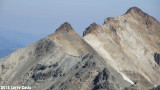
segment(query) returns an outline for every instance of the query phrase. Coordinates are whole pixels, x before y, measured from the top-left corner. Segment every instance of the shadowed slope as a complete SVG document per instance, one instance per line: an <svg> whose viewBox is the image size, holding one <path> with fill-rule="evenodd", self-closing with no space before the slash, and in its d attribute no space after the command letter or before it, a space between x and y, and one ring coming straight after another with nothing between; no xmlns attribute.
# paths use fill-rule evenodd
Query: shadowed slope
<svg viewBox="0 0 160 90"><path fill-rule="evenodd" d="M122 76L111 67L108 64L104 63L104 59L97 54L90 45L89 45L75 32L74 31L69 23L64 23L58 28L54 34L49 35L49 36L42 39L37 42L26 47L18 50L6 57L0 60L0 73L0 79L1 77L0 85L14 86L31 86L33 90L45 90L49 89L58 90L60 89L65 90L76 90L83 89L81 90L95 89L93 88L100 89L104 89L108 88L117 89L124 89L125 87L129 87L132 85L131 84L124 80ZM99 81L96 81L97 76L100 80L102 78L98 75L104 71L110 72L109 73L105 73L105 78L107 74L107 76L109 78L103 79L103 82ZM101 83L104 85L99 85L99 83Z"/></svg>

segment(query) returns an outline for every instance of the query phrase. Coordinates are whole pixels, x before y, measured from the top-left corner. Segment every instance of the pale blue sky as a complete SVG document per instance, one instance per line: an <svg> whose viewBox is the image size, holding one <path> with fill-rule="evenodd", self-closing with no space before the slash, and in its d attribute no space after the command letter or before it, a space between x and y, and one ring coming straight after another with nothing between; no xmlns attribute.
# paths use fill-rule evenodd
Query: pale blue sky
<svg viewBox="0 0 160 90"><path fill-rule="evenodd" d="M75 30L77 32L81 35L83 34L82 33L91 23L95 22L98 24L102 25L104 21L105 18L110 17L114 17L119 16L125 13L130 7L135 6L139 7L140 8L145 12L156 18L156 19L160 21L160 0L0 0L0 28L3 28L13 30L20 32L25 32L35 34L40 34L45 35L53 33L60 25L66 21L70 23Z"/></svg>

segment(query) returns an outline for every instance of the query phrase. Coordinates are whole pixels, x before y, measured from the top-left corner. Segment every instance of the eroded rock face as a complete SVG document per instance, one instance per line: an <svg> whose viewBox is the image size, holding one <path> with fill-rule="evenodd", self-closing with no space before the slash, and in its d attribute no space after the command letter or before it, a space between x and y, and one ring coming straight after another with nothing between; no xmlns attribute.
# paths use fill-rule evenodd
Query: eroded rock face
<svg viewBox="0 0 160 90"><path fill-rule="evenodd" d="M52 50L53 47L56 47L54 46L55 44L52 40L48 39L42 39L39 41L38 42L35 46L36 47L34 51L35 51L35 56L37 57L41 57L48 53Z"/></svg>
<svg viewBox="0 0 160 90"><path fill-rule="evenodd" d="M123 15L116 18L109 18L105 19L105 21L104 25L100 26L103 29L97 29L92 33L88 33L88 34L84 36L84 38L94 49L100 56L104 58L106 63L108 63L126 79L124 80L126 80L131 83L138 82L135 87L137 87L145 90L147 89L151 89L151 88L160 84L160 78L159 80L160 74L160 70L159 66L157 67L156 63L158 62L159 64L159 55L156 53L157 54L153 54L160 51L158 44L160 41L160 31L160 23L155 19L146 13L145 13L140 9L136 7L133 7L128 10L126 14ZM125 73L127 72L131 72L135 74L134 75ZM135 82L134 79L136 75L137 80ZM144 80L143 80L139 78L144 78Z"/></svg>
<svg viewBox="0 0 160 90"><path fill-rule="evenodd" d="M0 60L0 86L31 86L33 90L150 90L148 89L158 90L160 83L160 69L159 64L160 58L160 54L154 52L160 52L160 46L159 48L160 38L160 26L159 22L152 17L145 13L137 7L133 7L128 10L125 14L119 17L115 18L109 18L105 19L104 25L100 26L95 23L91 24L83 33L83 38L76 33L68 22L66 22L59 27L56 32L26 47L16 51Z"/></svg>
<svg viewBox="0 0 160 90"><path fill-rule="evenodd" d="M102 72L98 73L99 74L95 77L94 81L94 85L95 85L93 89L93 90L104 89L111 90L115 90L114 86L112 85L114 84L109 83L108 79L110 74L110 72L105 68Z"/></svg>

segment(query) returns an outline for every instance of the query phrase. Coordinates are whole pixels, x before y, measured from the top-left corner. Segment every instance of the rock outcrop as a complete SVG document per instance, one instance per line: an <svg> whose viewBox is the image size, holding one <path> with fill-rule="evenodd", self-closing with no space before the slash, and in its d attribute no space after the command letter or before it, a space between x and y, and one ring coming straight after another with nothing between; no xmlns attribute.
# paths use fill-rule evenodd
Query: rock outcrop
<svg viewBox="0 0 160 90"><path fill-rule="evenodd" d="M56 32L28 46L18 50L11 54L1 59L0 60L0 86L30 86L34 90L150 90L158 90L160 83L160 67L159 65L160 57L159 53L154 52L160 52L160 24L157 20L145 13L140 9L136 7L132 7L123 15L116 18L110 18L105 19L104 25L100 26L95 23L91 24L84 32L82 37L77 34L72 27L67 21L59 27Z"/></svg>

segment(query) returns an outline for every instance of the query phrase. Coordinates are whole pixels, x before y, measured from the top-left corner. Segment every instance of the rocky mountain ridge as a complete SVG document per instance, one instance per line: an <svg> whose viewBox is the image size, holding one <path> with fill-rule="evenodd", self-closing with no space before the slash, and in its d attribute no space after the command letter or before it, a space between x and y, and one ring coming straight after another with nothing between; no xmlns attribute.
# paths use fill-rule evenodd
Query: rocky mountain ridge
<svg viewBox="0 0 160 90"><path fill-rule="evenodd" d="M82 37L77 34L68 22L66 22L59 27L56 32L24 48L20 49L9 55L1 59L0 60L0 85L13 86L31 86L33 90L147 90L151 89L155 90L159 88L160 82L160 68L159 64L160 58L160 24L157 20L145 13L140 9L136 7L131 7L124 15L114 18L106 18L104 24L101 26L94 23L89 26L84 32Z"/></svg>

